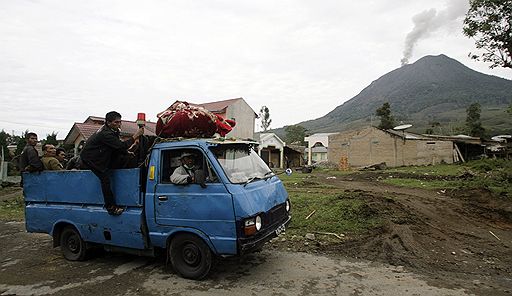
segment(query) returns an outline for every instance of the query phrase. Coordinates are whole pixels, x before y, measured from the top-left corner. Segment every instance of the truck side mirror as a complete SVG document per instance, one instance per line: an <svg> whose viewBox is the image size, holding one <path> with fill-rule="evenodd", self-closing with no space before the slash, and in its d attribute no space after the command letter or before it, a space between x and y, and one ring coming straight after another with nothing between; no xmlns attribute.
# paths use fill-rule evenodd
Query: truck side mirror
<svg viewBox="0 0 512 296"><path fill-rule="evenodd" d="M197 170L194 172L195 182L195 183L200 185L202 188L206 188L206 182L205 184L206 179L205 174L203 170Z"/></svg>

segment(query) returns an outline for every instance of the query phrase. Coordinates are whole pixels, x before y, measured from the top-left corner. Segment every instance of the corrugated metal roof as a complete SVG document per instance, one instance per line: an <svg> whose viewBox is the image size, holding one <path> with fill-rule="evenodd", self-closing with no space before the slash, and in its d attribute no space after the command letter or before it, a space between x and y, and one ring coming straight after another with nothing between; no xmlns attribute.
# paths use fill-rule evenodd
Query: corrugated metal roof
<svg viewBox="0 0 512 296"><path fill-rule="evenodd" d="M414 140L430 140L431 138L418 134L410 133L411 132L400 131L389 129L387 130L385 130L385 132L398 136L402 138Z"/></svg>

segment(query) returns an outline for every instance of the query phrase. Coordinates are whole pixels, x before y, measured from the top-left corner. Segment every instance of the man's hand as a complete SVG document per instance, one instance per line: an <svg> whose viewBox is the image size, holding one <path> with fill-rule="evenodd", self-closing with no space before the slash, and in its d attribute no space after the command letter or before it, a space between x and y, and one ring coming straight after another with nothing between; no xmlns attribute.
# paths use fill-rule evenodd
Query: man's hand
<svg viewBox="0 0 512 296"><path fill-rule="evenodd" d="M144 134L144 127L140 127L134 135L132 136L134 140L137 140L140 136Z"/></svg>

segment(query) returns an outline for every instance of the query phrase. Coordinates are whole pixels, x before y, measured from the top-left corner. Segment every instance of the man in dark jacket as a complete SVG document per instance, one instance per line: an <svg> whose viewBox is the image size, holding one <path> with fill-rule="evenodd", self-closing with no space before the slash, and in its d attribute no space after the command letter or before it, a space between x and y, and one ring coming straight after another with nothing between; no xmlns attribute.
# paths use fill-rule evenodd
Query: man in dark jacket
<svg viewBox="0 0 512 296"><path fill-rule="evenodd" d="M80 155L82 169L90 169L100 180L106 208L109 214L118 215L123 212L123 208L117 206L110 185L109 173L122 156L127 154L130 147L143 133L143 128L141 128L129 139L125 141L120 140L121 115L117 112L113 111L106 114L105 123L99 130L88 139Z"/></svg>
<svg viewBox="0 0 512 296"><path fill-rule="evenodd" d="M35 172L44 170L43 164L40 159L37 151L35 147L38 141L37 133L29 132L25 135L27 143L22 152L20 156L19 167L21 172Z"/></svg>

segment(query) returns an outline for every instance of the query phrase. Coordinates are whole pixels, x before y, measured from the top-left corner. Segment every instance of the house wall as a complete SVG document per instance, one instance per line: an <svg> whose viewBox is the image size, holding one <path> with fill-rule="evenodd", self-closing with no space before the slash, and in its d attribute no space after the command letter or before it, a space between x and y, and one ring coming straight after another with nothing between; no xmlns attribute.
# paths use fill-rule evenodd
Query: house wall
<svg viewBox="0 0 512 296"><path fill-rule="evenodd" d="M320 153L321 152L313 152L312 155L312 161L317 162L326 161L328 158L328 154L324 152Z"/></svg>
<svg viewBox="0 0 512 296"><path fill-rule="evenodd" d="M243 100L237 100L227 108L226 115L225 117L228 119L233 119L237 122L235 126L231 132L226 135L229 137L233 137L245 139L249 138L252 139L254 138L255 121L255 114L252 108Z"/></svg>
<svg viewBox="0 0 512 296"><path fill-rule="evenodd" d="M330 136L329 141L328 157L330 161L337 163L341 162L342 158L346 158L350 167L361 167L385 162L387 166L391 167L413 165L420 165L437 164L442 162L449 163L453 163L453 144L451 141L421 140L404 139L390 134L375 128L370 127L357 131L352 131Z"/></svg>

